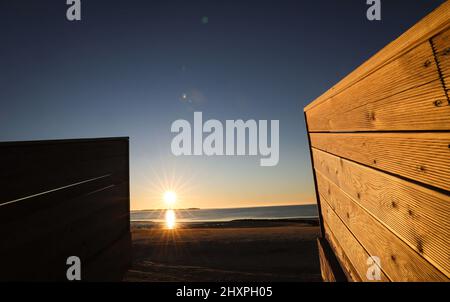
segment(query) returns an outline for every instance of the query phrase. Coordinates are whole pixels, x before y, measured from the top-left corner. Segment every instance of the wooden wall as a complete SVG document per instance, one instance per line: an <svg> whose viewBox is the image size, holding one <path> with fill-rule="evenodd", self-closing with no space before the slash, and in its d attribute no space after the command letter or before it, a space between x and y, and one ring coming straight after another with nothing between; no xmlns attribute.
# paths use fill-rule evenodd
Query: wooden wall
<svg viewBox="0 0 450 302"><path fill-rule="evenodd" d="M82 281L113 281L120 280L129 265L131 252L129 208L129 145L128 138L49 141L33 142L0 143L0 179L1 183L0 198L0 281L49 281L66 280L66 261L69 256L78 256L81 260Z"/></svg>
<svg viewBox="0 0 450 302"><path fill-rule="evenodd" d="M348 281L370 281L367 276L369 257L380 257L380 281L448 281L450 275L450 38L450 0L436 10L374 56L315 101L304 109L310 143L321 221L323 240L331 247ZM332 275L326 259L321 260L324 279L334 281Z"/></svg>

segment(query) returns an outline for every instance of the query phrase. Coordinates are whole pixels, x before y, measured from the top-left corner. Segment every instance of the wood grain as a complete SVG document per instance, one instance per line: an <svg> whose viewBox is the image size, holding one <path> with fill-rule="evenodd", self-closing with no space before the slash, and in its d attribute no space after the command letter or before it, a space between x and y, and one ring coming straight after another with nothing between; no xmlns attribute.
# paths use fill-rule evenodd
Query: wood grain
<svg viewBox="0 0 450 302"><path fill-rule="evenodd" d="M450 107L440 105L446 103L446 97L439 79L421 86L381 100L377 102L368 102L347 111L339 110L339 106L345 106L345 104L336 104L335 108L332 104L325 103L321 105L328 108L321 108L326 112L318 113L314 116L307 112L307 118L311 125L310 132L339 132L410 131L422 131L449 130L450 126Z"/></svg>
<svg viewBox="0 0 450 302"><path fill-rule="evenodd" d="M387 278L398 281L412 281L447 280L450 276L450 68L450 1L445 1L442 5L394 41L388 45L305 108L305 118L309 136L318 194L319 204L322 209L321 222L325 229L325 236L332 247L349 279L356 280L364 279L364 261L355 257L352 253L362 254L357 242L365 252L381 254Z"/></svg>
<svg viewBox="0 0 450 302"><path fill-rule="evenodd" d="M131 235L129 232L125 232L121 237L93 259L87 263L87 265L84 270L86 277L84 280L88 282L94 281L111 282L122 280L124 274L131 265L131 254L122 252L128 250L131 245ZM118 263L118 265L111 266L111 263ZM106 277L104 273L106 271L109 273Z"/></svg>
<svg viewBox="0 0 450 302"><path fill-rule="evenodd" d="M445 102L447 99L439 77L439 73L430 42L426 42L337 95L306 112L310 132L340 132L410 130L450 130L450 107L436 106L437 101Z"/></svg>
<svg viewBox="0 0 450 302"><path fill-rule="evenodd" d="M445 86L446 91L447 89L447 96L449 96L448 91L450 88L450 29L447 30L435 37L432 41L434 48L437 61L439 66L442 73L443 79ZM450 106L450 102L446 104L442 104L442 106Z"/></svg>
<svg viewBox="0 0 450 302"><path fill-rule="evenodd" d="M332 232L328 225L324 221L324 237L331 246L344 273L348 282L361 282L362 280L354 266L351 261L347 256Z"/></svg>
<svg viewBox="0 0 450 302"><path fill-rule="evenodd" d="M0 143L0 179L2 186L0 193L0 203L6 202L54 189L108 174L113 174L115 178L125 178L128 170L128 138L101 140L94 142L90 140L79 140L13 143Z"/></svg>
<svg viewBox="0 0 450 302"><path fill-rule="evenodd" d="M378 70L419 45L425 42L448 27L450 23L450 1L445 1L443 4L395 40L389 44L377 53L355 70L309 105L305 107L305 112L321 104L330 98L335 96Z"/></svg>
<svg viewBox="0 0 450 302"><path fill-rule="evenodd" d="M369 168L335 156L313 148L313 156L315 169L335 184L376 218L411 247L438 268L448 277L450 270L450 198L449 194L443 194Z"/></svg>
<svg viewBox="0 0 450 302"><path fill-rule="evenodd" d="M311 133L310 136L312 146L317 149L376 168L449 191L450 191L450 133L373 133L345 134Z"/></svg>
<svg viewBox="0 0 450 302"><path fill-rule="evenodd" d="M72 234L79 228L75 228L75 224L96 213L103 218L100 222L105 223L107 219L116 219L113 217L103 217L102 212L106 213L107 209L113 207L122 209L119 215L127 215L126 202L127 197L126 188L126 182L112 185L95 191L78 195L75 197L64 199L60 199L56 196L45 196L46 199L54 200L53 205L32 213L22 215L21 219L17 219L20 214L20 211L10 215L15 218L2 221L2 227L0 230L0 236L3 240L0 243L0 249L6 250L10 247L17 246L40 239L47 234L54 232L61 232L65 233L68 229ZM60 213L71 213L64 215ZM38 200L31 200L32 203ZM12 213L8 210L7 213ZM10 206L14 208L17 206Z"/></svg>
<svg viewBox="0 0 450 302"><path fill-rule="evenodd" d="M124 238L118 250L102 260L105 265L101 267L93 260L108 253L107 249L120 239L130 233L129 190L129 155L127 138L110 139L0 143L1 166L0 179L5 186L0 194L0 281L66 281L66 258L74 255L80 257L83 265L89 263L89 272L82 271L83 280L120 280L122 275L110 271L124 273L124 266L128 265L132 246Z"/></svg>
<svg viewBox="0 0 450 302"><path fill-rule="evenodd" d="M449 281L447 277L388 229L361 207L358 203L325 177L318 172L317 175L320 193L323 198L335 212L370 255L379 257L381 262L381 267L390 280L403 282L406 281L422 282L431 281Z"/></svg>
<svg viewBox="0 0 450 302"><path fill-rule="evenodd" d="M322 280L326 282L336 282L337 280L333 269L329 259L329 253L327 253L323 238L318 238L317 241L321 271Z"/></svg>
<svg viewBox="0 0 450 302"><path fill-rule="evenodd" d="M383 282L390 281L381 268L381 280L369 280L366 275L368 268L367 261L371 255L368 254L355 237L343 223L332 209L321 196L321 201L322 212L324 216L326 234L331 232L336 239L336 247L338 244L351 262L352 265L357 272L362 281L381 281ZM343 259L338 250L337 255L340 259Z"/></svg>

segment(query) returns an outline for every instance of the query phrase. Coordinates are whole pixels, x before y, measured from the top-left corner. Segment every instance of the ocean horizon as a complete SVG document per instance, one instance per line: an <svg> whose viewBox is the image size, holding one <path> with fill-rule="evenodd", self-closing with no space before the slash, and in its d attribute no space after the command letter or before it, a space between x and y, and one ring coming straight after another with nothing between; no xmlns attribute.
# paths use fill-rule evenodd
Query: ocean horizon
<svg viewBox="0 0 450 302"><path fill-rule="evenodd" d="M185 223L192 222L225 222L239 220L251 220L266 219L270 220L281 219L317 218L318 214L317 205L313 204L309 205L298 205L276 206L245 207L235 208L209 209L200 209L196 208L184 209L174 209L177 222ZM164 222L166 209L158 209L156 210L140 210L131 212L131 222Z"/></svg>

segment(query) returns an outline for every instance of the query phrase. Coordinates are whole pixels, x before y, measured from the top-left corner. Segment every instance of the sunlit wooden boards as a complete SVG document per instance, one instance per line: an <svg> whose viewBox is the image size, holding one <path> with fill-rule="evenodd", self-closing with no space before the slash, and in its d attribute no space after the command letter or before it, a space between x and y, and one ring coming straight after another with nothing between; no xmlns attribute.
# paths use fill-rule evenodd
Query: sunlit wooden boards
<svg viewBox="0 0 450 302"><path fill-rule="evenodd" d="M367 61L360 66L338 83L304 108L306 112L319 105L324 101L348 88L375 71L388 64L397 58L408 52L422 43L429 41L432 38L443 32L448 28L450 16L450 1L447 0L438 8L412 27L397 39L393 41Z"/></svg>
<svg viewBox="0 0 450 302"><path fill-rule="evenodd" d="M0 196L0 281L59 281L66 280L66 261L68 256L78 256L81 261L81 275L83 281L112 281L121 279L130 262L131 247L129 217L129 168L128 138L77 140L0 143L0 161L3 168L0 172L0 178L3 184Z"/></svg>
<svg viewBox="0 0 450 302"><path fill-rule="evenodd" d="M447 93L447 97L449 95L450 83L450 30L447 30L433 38L431 41L436 55L436 59L440 69Z"/></svg>
<svg viewBox="0 0 450 302"><path fill-rule="evenodd" d="M346 281L345 273L341 269L337 259L336 258L328 241L323 238L318 238L317 240L319 255L321 269L322 279L331 282L341 282Z"/></svg>
<svg viewBox="0 0 450 302"><path fill-rule="evenodd" d="M329 245L348 281L449 281L450 275L450 102L449 95L450 73L450 0L436 10L395 41L391 43L335 86L305 108L305 116L309 137L323 233L322 245ZM332 281L334 275L325 261L321 260L324 280Z"/></svg>
<svg viewBox="0 0 450 302"><path fill-rule="evenodd" d="M343 158L348 158L356 162L419 182L431 185L438 188L450 191L450 150L449 146L450 142L450 132L424 133L408 132L404 133L310 133L311 143L315 148Z"/></svg>
<svg viewBox="0 0 450 302"><path fill-rule="evenodd" d="M442 274L427 261L433 262L438 267L449 275L450 269L450 264L448 260L450 243L450 222L446 213L450 213L450 197L368 168L317 150L313 150L316 168L319 191L322 201L322 206L329 206L370 254L370 255L380 257L383 271L395 280L425 281L429 277L435 279ZM393 270L390 265L395 265ZM422 264L414 267L417 263Z"/></svg>
<svg viewBox="0 0 450 302"><path fill-rule="evenodd" d="M450 106L443 106L448 101L440 79L436 62L434 58L432 48L429 42L425 42L396 60L388 64L357 83L306 112L310 132L392 131L405 130L450 130Z"/></svg>

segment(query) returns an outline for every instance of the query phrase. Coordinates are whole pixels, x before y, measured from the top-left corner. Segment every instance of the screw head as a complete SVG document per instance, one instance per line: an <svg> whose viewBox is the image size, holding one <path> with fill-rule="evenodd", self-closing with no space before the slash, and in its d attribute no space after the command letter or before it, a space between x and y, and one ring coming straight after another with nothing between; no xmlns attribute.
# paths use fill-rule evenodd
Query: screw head
<svg viewBox="0 0 450 302"><path fill-rule="evenodd" d="M443 105L443 101L441 100L436 100L434 103L435 106L437 107L441 107Z"/></svg>

